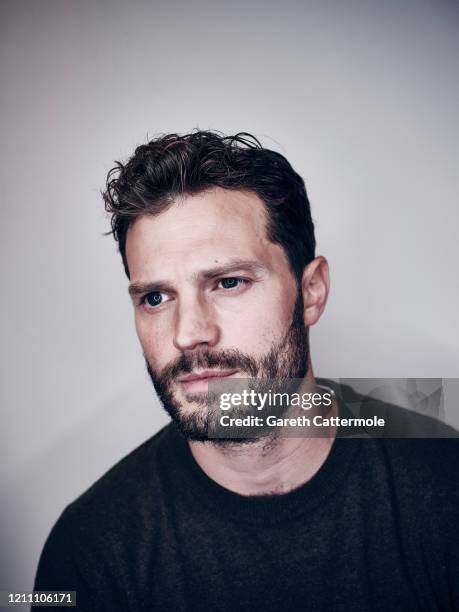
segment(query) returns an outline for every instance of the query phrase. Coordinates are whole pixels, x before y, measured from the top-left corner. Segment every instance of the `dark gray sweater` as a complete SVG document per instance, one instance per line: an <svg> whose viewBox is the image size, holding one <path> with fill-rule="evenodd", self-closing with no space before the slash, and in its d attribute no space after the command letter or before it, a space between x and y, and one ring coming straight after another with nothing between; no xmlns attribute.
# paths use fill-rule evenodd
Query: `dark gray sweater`
<svg viewBox="0 0 459 612"><path fill-rule="evenodd" d="M285 495L248 498L228 491L209 479L195 462L184 439L169 425L117 464L63 512L49 536L41 556L35 586L37 590L77 590L77 610L114 611L217 611L364 610L459 610L459 516L458 439L379 439L337 438L324 465L308 483Z"/></svg>

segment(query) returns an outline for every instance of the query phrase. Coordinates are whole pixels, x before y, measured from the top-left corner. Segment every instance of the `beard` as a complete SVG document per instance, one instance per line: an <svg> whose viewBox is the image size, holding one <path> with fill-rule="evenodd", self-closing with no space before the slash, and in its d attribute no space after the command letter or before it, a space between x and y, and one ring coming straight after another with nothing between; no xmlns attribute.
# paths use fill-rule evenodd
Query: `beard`
<svg viewBox="0 0 459 612"><path fill-rule="evenodd" d="M183 354L159 373L155 372L146 359L147 370L160 401L179 431L189 440L202 441L242 443L253 442L253 439L244 439L208 438L209 421L217 419L217 410L211 392L205 393L185 394L186 408L174 395L174 384L179 376L190 373L196 369L209 369L213 368L237 370L259 383L259 389L263 387L263 381L270 381L270 389L275 384L287 379L302 379L307 375L309 349L308 332L304 325L303 315L304 309L302 294L299 288L294 308L291 324L281 340L272 344L269 350L262 356L255 358L236 349L216 350L200 350L190 354Z"/></svg>

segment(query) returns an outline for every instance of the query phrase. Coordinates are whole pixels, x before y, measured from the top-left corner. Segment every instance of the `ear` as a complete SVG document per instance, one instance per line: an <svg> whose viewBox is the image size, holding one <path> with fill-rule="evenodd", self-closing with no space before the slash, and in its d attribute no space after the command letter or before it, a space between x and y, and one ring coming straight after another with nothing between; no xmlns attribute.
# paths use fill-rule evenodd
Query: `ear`
<svg viewBox="0 0 459 612"><path fill-rule="evenodd" d="M304 320L305 326L313 325L318 321L324 310L328 297L330 282L328 261L322 256L318 256L305 267L302 278L302 291L304 307Z"/></svg>

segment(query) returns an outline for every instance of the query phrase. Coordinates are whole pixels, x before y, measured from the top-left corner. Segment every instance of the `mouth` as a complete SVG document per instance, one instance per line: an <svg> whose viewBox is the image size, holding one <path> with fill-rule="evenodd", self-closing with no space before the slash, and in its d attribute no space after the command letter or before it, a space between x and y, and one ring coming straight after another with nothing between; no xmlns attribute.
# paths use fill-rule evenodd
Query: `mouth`
<svg viewBox="0 0 459 612"><path fill-rule="evenodd" d="M179 378L178 381L186 392L197 392L208 391L208 384L209 380L216 380L226 378L235 374L238 370L217 370L208 370L200 372L195 372Z"/></svg>

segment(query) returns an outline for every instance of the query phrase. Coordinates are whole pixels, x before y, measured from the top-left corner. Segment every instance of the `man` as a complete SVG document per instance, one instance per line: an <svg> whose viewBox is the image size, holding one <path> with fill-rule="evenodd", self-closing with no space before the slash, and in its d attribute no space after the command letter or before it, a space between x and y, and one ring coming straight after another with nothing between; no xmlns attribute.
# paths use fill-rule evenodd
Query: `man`
<svg viewBox="0 0 459 612"><path fill-rule="evenodd" d="M154 387L172 422L115 466L63 512L45 544L37 574L35 589L76 590L78 610L451 610L459 608L458 559L457 441L448 439L398 439L343 436L331 425L323 435L284 437L269 431L244 439L212 438L207 425L215 415L210 405L210 386L239 380L300 380L300 390L324 394L328 389L314 377L307 333L324 311L330 286L327 259L315 255L314 227L303 181L282 155L265 149L249 134L226 137L210 132L196 132L184 136L166 135L138 148L126 165L119 163L109 174L104 196L129 282L137 331ZM315 412L335 416L349 414L337 390L330 405ZM423 432L436 430L429 419L423 418ZM402 411L392 408L400 422L407 418Z"/></svg>

